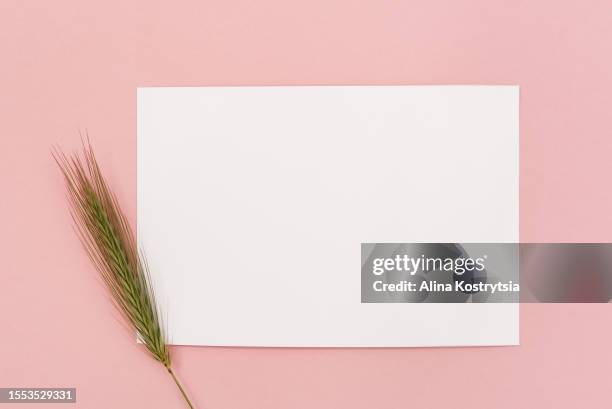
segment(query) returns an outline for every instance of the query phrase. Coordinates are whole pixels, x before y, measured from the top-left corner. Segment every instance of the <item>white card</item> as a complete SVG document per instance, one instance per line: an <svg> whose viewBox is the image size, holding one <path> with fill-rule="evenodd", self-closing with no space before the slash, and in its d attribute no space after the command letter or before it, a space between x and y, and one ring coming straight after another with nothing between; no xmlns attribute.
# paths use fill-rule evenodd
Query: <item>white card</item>
<svg viewBox="0 0 612 409"><path fill-rule="evenodd" d="M149 259L153 281L172 344L192 345L312 347L368 347L518 345L518 304L362 304L360 298L360 243L365 242L517 242L519 237L518 86L290 86L261 87L139 88L138 98L138 238Z"/></svg>

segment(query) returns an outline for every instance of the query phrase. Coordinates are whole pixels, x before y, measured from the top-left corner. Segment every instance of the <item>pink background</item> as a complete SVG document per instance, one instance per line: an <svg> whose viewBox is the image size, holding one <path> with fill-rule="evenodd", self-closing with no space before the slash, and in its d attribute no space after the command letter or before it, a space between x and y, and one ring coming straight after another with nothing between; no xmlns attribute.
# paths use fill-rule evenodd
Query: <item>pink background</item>
<svg viewBox="0 0 612 409"><path fill-rule="evenodd" d="M0 274L0 386L77 386L80 408L182 408L182 401L166 373L135 344L131 334L123 328L72 231L61 179L48 151L53 143L70 150L79 144L78 131L87 127L111 182L133 219L135 211L135 87L154 85L385 84L519 84L521 88L521 238L525 241L612 241L612 213L610 112L612 108L612 6L609 1L386 1L325 0L193 1L51 1L1 0L0 5ZM521 347L416 349L257 349L186 347L174 348L175 364L199 408L426 408L609 407L612 333L612 310L601 305L522 305L521 310Z"/></svg>

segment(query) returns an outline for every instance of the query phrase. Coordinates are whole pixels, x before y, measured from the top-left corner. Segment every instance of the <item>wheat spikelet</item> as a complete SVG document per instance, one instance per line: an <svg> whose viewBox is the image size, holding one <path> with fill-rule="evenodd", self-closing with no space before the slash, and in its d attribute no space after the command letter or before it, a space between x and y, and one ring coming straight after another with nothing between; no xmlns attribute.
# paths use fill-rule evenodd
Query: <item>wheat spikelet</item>
<svg viewBox="0 0 612 409"><path fill-rule="evenodd" d="M113 193L109 188L97 162L91 145L88 141L83 143L83 158L76 154L69 157L58 149L53 150L53 156L63 174L76 230L85 250L108 288L113 302L130 327L134 329L139 339L153 358L160 362L169 372L190 408L193 406L173 371L171 364L171 359L150 279L148 267L145 258L139 253L133 232Z"/></svg>

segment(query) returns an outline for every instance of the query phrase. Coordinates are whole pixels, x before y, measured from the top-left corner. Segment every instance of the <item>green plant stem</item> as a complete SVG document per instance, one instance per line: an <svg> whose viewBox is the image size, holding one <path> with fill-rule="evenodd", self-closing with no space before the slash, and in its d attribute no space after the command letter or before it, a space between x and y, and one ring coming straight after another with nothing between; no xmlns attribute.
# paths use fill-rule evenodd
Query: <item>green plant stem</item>
<svg viewBox="0 0 612 409"><path fill-rule="evenodd" d="M167 371L171 376L181 393L184 398L190 409L194 409L194 407L183 387L176 376L171 367L167 367Z"/></svg>

